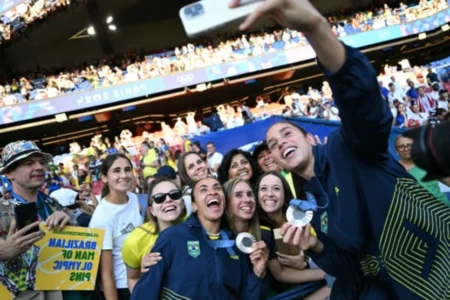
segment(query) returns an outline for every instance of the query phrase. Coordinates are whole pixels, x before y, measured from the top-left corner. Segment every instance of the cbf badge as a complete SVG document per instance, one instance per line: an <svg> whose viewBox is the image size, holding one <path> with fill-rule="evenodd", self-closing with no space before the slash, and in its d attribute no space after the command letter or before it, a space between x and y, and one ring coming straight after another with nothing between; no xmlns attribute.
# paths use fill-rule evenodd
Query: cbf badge
<svg viewBox="0 0 450 300"><path fill-rule="evenodd" d="M199 241L188 241L187 243L188 253L191 257L196 258L200 255L200 250Z"/></svg>
<svg viewBox="0 0 450 300"><path fill-rule="evenodd" d="M328 234L328 216L326 211L324 212L323 212L320 218L321 222L321 231L326 234Z"/></svg>

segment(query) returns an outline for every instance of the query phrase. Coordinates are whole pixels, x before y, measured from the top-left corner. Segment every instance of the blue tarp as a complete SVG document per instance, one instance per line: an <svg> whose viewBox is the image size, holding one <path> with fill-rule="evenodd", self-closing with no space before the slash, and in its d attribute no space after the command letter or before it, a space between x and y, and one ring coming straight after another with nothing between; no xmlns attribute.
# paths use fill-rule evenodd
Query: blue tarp
<svg viewBox="0 0 450 300"><path fill-rule="evenodd" d="M199 141L202 147L206 150L206 144L211 141L216 145L216 150L224 155L233 148L240 148L244 150L252 151L255 145L260 141L265 140L266 132L271 125L286 118L275 116L267 119L239 127L195 137L191 140ZM340 122L333 121L319 120L304 118L289 118L289 120L293 121L302 127L308 132L312 134L320 137L322 141L326 137L340 126ZM389 152L397 158L399 158L394 147L394 140L397 135L405 131L404 129L397 128L393 128L390 138Z"/></svg>

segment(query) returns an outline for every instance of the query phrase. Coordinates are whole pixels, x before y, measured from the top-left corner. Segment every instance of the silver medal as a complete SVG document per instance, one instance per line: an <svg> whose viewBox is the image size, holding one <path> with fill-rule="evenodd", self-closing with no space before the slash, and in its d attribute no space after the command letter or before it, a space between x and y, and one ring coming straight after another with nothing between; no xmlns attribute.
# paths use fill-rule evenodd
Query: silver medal
<svg viewBox="0 0 450 300"><path fill-rule="evenodd" d="M249 254L253 251L252 248L252 246L256 241L255 237L249 233L245 232L244 233L240 233L236 238L236 245L240 251L244 253Z"/></svg>
<svg viewBox="0 0 450 300"><path fill-rule="evenodd" d="M303 227L310 223L313 217L313 212L312 210L304 211L298 208L293 206L289 206L286 213L286 217L288 222L292 225L298 227Z"/></svg>

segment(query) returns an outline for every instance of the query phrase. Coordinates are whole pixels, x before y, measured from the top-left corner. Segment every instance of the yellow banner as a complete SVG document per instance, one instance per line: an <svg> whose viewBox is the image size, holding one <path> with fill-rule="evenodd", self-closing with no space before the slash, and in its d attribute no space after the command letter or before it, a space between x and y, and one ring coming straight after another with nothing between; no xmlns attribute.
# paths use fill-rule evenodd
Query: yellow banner
<svg viewBox="0 0 450 300"><path fill-rule="evenodd" d="M40 291L51 290L94 290L100 258L103 241L104 231L100 229L67 226L61 230L55 230L49 231L43 224L41 228L46 234L44 238L33 245L34 246L17 259L9 262L2 263L5 270L4 278L0 278L0 299L13 299L14 295L14 290L21 290L21 286L26 286L26 289L32 289ZM18 273L16 269L18 265L22 267Z"/></svg>

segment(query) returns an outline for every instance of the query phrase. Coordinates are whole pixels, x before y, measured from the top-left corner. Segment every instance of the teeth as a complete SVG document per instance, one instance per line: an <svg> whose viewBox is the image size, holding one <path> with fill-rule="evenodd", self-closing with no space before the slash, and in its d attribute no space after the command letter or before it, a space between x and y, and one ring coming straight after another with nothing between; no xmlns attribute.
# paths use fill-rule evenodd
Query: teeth
<svg viewBox="0 0 450 300"><path fill-rule="evenodd" d="M243 173L239 173L238 176L240 177L248 175L248 172L241 172Z"/></svg>
<svg viewBox="0 0 450 300"><path fill-rule="evenodd" d="M270 205L275 205L276 203L276 201L272 200L265 200L264 203Z"/></svg>
<svg viewBox="0 0 450 300"><path fill-rule="evenodd" d="M212 204L219 204L219 200L217 199L212 199L208 201L207 204L208 206Z"/></svg>
<svg viewBox="0 0 450 300"><path fill-rule="evenodd" d="M286 149L283 153L283 158L287 158L285 157L290 154L292 152L296 150L296 148L294 147L290 147Z"/></svg>
<svg viewBox="0 0 450 300"><path fill-rule="evenodd" d="M253 208L246 206L248 207L241 207L240 210L249 211Z"/></svg>
<svg viewBox="0 0 450 300"><path fill-rule="evenodd" d="M166 207L164 210L164 212L168 212L176 210L176 207L174 206L169 206L171 207Z"/></svg>

